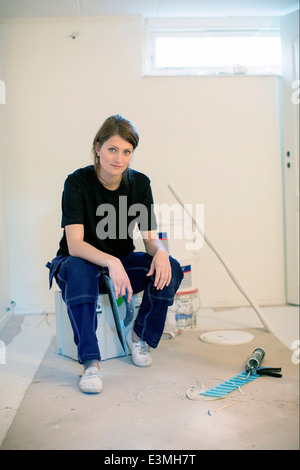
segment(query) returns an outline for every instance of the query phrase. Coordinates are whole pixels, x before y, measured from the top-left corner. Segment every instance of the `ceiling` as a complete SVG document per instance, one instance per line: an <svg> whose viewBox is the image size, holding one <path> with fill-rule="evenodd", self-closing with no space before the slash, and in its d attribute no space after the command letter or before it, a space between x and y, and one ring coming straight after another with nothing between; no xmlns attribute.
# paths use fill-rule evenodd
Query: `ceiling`
<svg viewBox="0 0 300 470"><path fill-rule="evenodd" d="M3 20L5 18L50 17L73 17L103 15L140 15L146 18L211 17L234 16L281 16L291 12L299 8L299 0L0 0L0 16Z"/></svg>

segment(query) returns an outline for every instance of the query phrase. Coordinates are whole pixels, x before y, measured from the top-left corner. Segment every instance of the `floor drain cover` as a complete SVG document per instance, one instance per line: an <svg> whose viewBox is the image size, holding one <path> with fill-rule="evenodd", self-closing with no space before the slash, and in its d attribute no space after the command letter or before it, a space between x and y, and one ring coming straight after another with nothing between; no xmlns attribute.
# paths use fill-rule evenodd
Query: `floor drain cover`
<svg viewBox="0 0 300 470"><path fill-rule="evenodd" d="M248 343L253 339L253 335L247 332L242 331L238 330L220 330L218 331L213 331L204 333L200 335L200 340L207 343L220 344L225 344L230 345Z"/></svg>

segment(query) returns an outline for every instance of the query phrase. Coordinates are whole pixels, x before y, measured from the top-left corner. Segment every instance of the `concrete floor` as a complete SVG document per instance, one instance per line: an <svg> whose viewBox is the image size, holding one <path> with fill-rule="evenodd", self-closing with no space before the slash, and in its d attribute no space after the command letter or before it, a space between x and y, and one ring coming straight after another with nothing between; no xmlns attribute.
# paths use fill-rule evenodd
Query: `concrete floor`
<svg viewBox="0 0 300 470"><path fill-rule="evenodd" d="M169 340L163 339L153 354L154 362L151 368L143 369L135 367L127 356L103 361L102 366L104 388L102 394L93 396L82 394L76 386L82 369L77 362L56 354L55 315L15 316L0 333L0 338L5 344L5 363L0 364L0 445L2 450L103 449L107 451L122 450L218 450L299 449L299 367L292 342L299 340L299 307L279 306L262 309L275 329L275 335L264 331L258 318L251 308L221 309L202 309L198 312L196 328L187 330ZM187 390L208 388L241 372L249 355L258 345L266 350L263 366L277 366L283 369L283 378L260 377L219 401L191 400L186 395ZM217 329L243 330L253 334L253 341L240 345L215 345L202 342L199 337L202 332Z"/></svg>

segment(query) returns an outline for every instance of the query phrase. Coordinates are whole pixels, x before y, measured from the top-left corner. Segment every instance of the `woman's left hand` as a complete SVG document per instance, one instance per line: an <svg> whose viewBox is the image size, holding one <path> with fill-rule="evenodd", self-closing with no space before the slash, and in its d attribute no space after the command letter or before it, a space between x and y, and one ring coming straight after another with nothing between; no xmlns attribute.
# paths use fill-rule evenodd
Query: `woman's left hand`
<svg viewBox="0 0 300 470"><path fill-rule="evenodd" d="M169 285L172 275L168 252L158 249L152 259L152 260L149 272L148 272L147 276L151 276L155 273L154 285L156 289L160 290Z"/></svg>

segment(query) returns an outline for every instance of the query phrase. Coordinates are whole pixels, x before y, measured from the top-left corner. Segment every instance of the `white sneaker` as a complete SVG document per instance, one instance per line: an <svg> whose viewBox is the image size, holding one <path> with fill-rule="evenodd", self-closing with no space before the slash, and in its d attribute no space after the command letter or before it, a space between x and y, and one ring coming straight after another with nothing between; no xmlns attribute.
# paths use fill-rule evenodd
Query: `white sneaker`
<svg viewBox="0 0 300 470"><path fill-rule="evenodd" d="M143 367L148 367L152 364L153 360L150 354L149 353L149 349L145 341L141 340L137 343L133 342L132 337L132 330L131 330L127 333L126 338L127 342L132 355L131 357L133 362L136 366Z"/></svg>
<svg viewBox="0 0 300 470"><path fill-rule="evenodd" d="M102 381L101 379L102 375L97 367L93 366L88 368L84 371L84 372L79 382L79 387L82 392L87 393L100 393L102 390L103 386Z"/></svg>

